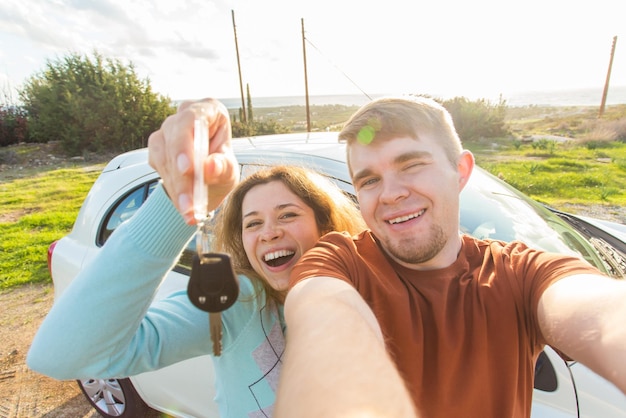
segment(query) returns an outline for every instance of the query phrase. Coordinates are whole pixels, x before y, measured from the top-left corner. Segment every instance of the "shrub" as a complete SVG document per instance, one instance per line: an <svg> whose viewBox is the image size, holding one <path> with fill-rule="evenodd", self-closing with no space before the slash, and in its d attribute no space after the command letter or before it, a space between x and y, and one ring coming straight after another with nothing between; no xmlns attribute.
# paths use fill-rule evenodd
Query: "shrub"
<svg viewBox="0 0 626 418"><path fill-rule="evenodd" d="M497 138L506 136L509 132L505 124L506 106L506 102L501 99L498 104L493 104L486 100L482 99L475 101L471 101L464 97L455 97L455 98L441 102L444 107L450 112L457 131L463 141L475 141L484 138Z"/></svg>
<svg viewBox="0 0 626 418"><path fill-rule="evenodd" d="M24 142L28 142L28 128L26 111L22 108L17 106L3 106L0 110L0 146L6 146Z"/></svg>
<svg viewBox="0 0 626 418"><path fill-rule="evenodd" d="M543 150L547 150L550 154L553 154L555 150L556 146L556 141L547 139L546 138L542 138L533 142L531 145L533 149Z"/></svg>
<svg viewBox="0 0 626 418"><path fill-rule="evenodd" d="M251 122L245 123L233 120L231 121L232 129L232 137L237 138L258 135L285 133L289 132L288 128L272 120L264 122Z"/></svg>
<svg viewBox="0 0 626 418"><path fill-rule="evenodd" d="M139 79L132 64L124 65L119 60L105 59L96 53L92 56L72 54L53 62L48 61L45 70L27 80L20 94L28 115L30 135L35 142L46 142L59 139L63 148L71 155L79 155L85 152L114 151L121 152L146 146L149 134L160 127L163 120L175 111L168 98L153 93L149 81Z"/></svg>
<svg viewBox="0 0 626 418"><path fill-rule="evenodd" d="M580 141L584 144L590 142L594 142L598 144L607 143L617 141L626 142L626 118L620 118L609 120L603 120L603 119L587 121L582 125L583 131L580 136Z"/></svg>

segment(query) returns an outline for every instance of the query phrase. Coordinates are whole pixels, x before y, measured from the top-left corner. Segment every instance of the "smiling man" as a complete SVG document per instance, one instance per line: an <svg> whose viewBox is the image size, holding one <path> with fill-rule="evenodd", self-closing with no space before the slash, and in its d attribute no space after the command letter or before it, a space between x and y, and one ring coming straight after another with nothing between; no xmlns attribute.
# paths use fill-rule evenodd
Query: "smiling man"
<svg viewBox="0 0 626 418"><path fill-rule="evenodd" d="M339 233L328 233L300 261L291 274L291 286L285 308L289 334L286 357L279 389L277 412L283 416L393 416L378 402L394 396L402 403L405 393L385 391L384 377L392 374L382 360L381 340L404 380L416 410L424 417L530 417L535 361L546 343L588 366L626 392L626 330L621 324L626 315L626 282L608 278L581 259L535 250L520 242L481 240L459 233L459 195L467 183L474 166L473 154L463 149L448 112L436 102L423 98L389 98L376 100L362 107L347 123L339 137L347 142L348 164L363 216L370 230L353 237ZM405 417L414 412L403 410Z"/></svg>

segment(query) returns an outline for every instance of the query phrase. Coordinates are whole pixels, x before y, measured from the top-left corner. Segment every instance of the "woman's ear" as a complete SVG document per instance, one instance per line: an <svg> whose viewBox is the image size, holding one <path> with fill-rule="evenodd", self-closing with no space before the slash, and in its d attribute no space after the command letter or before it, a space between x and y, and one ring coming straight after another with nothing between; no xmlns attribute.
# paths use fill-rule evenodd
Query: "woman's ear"
<svg viewBox="0 0 626 418"><path fill-rule="evenodd" d="M457 169L459 176L459 192L464 188L468 181L470 177L474 167L474 158L472 153L468 150L464 150L460 155L457 161Z"/></svg>

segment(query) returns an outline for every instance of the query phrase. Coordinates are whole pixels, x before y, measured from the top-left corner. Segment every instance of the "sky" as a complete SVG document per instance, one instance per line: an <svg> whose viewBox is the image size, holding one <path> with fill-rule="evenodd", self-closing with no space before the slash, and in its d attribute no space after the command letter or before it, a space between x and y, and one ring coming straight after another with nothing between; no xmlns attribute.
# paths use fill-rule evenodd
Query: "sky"
<svg viewBox="0 0 626 418"><path fill-rule="evenodd" d="M13 96L29 78L41 73L47 66L74 52L91 56L95 53L133 65L139 77L149 81L154 91L175 100L209 97L240 98L240 83L235 35L236 30L243 89L248 85L252 97L303 96L305 92L302 27L304 23L308 89L309 95L364 94L427 94L437 97L495 98L521 92L597 88L601 93L606 80L613 40L617 36L610 86L626 86L626 2L619 0L574 1L570 0L310 0L3 0L0 4L0 95Z"/></svg>

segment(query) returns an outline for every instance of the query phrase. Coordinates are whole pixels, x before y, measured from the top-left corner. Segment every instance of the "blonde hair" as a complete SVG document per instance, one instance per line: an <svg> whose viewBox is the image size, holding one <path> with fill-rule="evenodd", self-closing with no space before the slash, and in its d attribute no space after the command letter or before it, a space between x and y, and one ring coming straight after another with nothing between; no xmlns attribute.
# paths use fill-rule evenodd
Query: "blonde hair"
<svg viewBox="0 0 626 418"><path fill-rule="evenodd" d="M242 203L247 193L256 186L266 184L273 181L280 181L314 211L318 231L323 235L332 231L346 231L352 235L360 232L366 227L359 210L353 200L325 177L311 170L296 166L276 166L255 172L243 180L231 193L216 217L214 231L214 242L216 250L229 253L236 271L249 277L257 286L262 284L268 296L282 302L285 293L273 288L254 270L244 250L242 235Z"/></svg>
<svg viewBox="0 0 626 418"><path fill-rule="evenodd" d="M367 144L373 141L383 141L403 136L419 139L421 133L428 133L438 140L448 159L455 169L459 155L463 152L461 141L456 131L450 114L443 106L431 99L419 96L408 96L404 97L394 97L377 99L361 107L346 123L339 135L339 140L347 142L348 147L356 142Z"/></svg>

